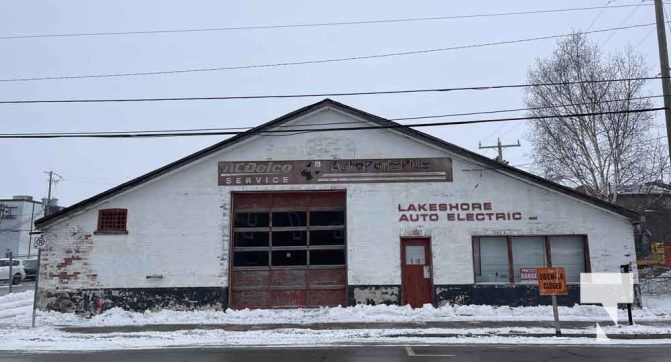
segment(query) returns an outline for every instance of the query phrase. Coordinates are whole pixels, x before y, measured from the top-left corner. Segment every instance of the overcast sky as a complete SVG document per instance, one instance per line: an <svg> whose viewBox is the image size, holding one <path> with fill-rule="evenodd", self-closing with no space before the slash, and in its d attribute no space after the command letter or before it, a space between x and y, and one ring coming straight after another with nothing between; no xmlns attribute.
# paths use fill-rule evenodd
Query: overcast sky
<svg viewBox="0 0 671 362"><path fill-rule="evenodd" d="M18 39L0 39L0 79L156 71L260 64L369 55L493 42L567 33L574 29L593 30L654 22L654 8L639 0L609 1L613 5L642 4L637 7L562 13L344 26L109 36ZM0 82L0 100L29 99L175 97L340 92L471 86L522 83L535 58L551 55L556 39L533 42L356 61L254 69L132 77L12 82ZM184 1L22 1L0 0L0 36L228 27L374 20L604 6L608 0L552 1L441 1ZM55 197L67 206L220 141L223 137L202 137L124 140L110 139L0 140L0 199L22 194L46 197L46 171L53 170L65 178L55 188ZM322 98L137 103L0 105L0 133L59 131L110 131L255 126ZM391 118L523 107L523 90L517 89L448 93L333 97L338 101L383 117ZM494 158L495 150L478 150L478 142L493 144L499 135L504 143L515 143L519 138L523 147L505 149L504 157L528 171L531 148L525 137L528 127L523 121L480 125L422 128L427 133ZM653 76L660 71L654 26L591 35L609 52L629 43L646 56ZM649 95L661 94L660 82L650 82ZM665 135L661 112L656 119L659 135Z"/></svg>

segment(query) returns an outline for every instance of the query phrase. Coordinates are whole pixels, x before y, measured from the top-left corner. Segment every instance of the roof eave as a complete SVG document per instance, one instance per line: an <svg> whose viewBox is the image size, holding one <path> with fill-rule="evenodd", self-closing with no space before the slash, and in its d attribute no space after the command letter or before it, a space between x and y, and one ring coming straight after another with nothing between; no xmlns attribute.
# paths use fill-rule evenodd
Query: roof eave
<svg viewBox="0 0 671 362"><path fill-rule="evenodd" d="M495 161L479 154L447 142L438 138L383 118L332 100L327 98L319 102L304 107L289 113L239 134L143 175L68 207L48 216L36 220L35 225L39 228L106 198L114 195L158 177L175 169L231 145L253 136L258 132L263 130L291 120L325 107L331 107L357 116L362 119L376 123L383 126L393 126L393 130L403 133L411 137L417 138L441 148L504 172L510 173L533 183L539 183L549 188L603 208L632 220L640 220L640 215L633 211L581 193L572 189L519 169Z"/></svg>

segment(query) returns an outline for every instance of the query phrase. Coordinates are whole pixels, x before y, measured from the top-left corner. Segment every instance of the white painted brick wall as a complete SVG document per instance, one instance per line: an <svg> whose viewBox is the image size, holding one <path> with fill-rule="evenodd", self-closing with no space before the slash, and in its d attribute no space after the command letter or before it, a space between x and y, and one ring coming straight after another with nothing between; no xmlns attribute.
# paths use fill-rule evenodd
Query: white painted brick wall
<svg viewBox="0 0 671 362"><path fill-rule="evenodd" d="M618 271L618 265L635 260L632 226L625 218L585 203L491 170L471 171L482 167L392 131L366 130L357 132L308 133L284 137L261 137L243 142L92 207L84 212L45 229L50 247L44 254L46 267L41 274L43 288L151 287L227 286L230 198L230 191L347 189L348 284L400 284L400 236L429 235L432 240L435 284L473 284L471 235L588 234L592 271ZM255 186L217 187L217 162L223 161L360 158L444 157L453 157L454 182L444 183ZM399 223L398 205L423 202L447 203L468 202L491 202L495 211L521 211L524 217L522 221L449 222L444 219L438 222ZM128 235L94 235L99 208L128 208ZM326 110L295 121L296 125L350 121L356 120L337 111ZM164 279L146 279L146 275L162 274ZM82 259L64 263L75 254ZM535 221L528 220L529 215L537 217Z"/></svg>

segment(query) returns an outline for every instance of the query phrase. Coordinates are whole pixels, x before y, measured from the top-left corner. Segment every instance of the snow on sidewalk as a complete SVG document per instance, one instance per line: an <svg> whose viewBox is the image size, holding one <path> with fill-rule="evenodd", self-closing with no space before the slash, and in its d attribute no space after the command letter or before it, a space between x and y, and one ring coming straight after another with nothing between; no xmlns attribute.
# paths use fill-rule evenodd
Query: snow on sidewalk
<svg viewBox="0 0 671 362"><path fill-rule="evenodd" d="M419 330L415 329L376 329L322 330L298 329L263 330L242 332L218 330L184 330L168 332L146 332L98 334L71 333L40 327L34 330L22 329L10 334L0 329L0 337L4 341L0 346L0 351L96 351L130 349L199 348L215 347L220 348L270 347L322 347L326 346L382 344L386 345L445 344L548 344L556 345L631 344L671 344L671 339L633 340L610 340L600 341L593 338L578 338L558 337L542 338L518 336L510 337L500 335L504 332L496 329L473 333L469 336L436 337L432 335L451 332L440 329ZM531 332L549 332L535 328ZM417 334L428 334L428 337L422 337ZM574 332L568 330L564 333Z"/></svg>
<svg viewBox="0 0 671 362"><path fill-rule="evenodd" d="M482 305L445 306L437 308L427 305L422 308L413 309L408 306L389 306L385 305L369 306L359 305L353 307L343 308L289 309L229 310L225 312L212 310L190 311L181 311L165 310L141 312L129 312L116 307L92 318L86 318L67 313L47 312L38 312L38 324L42 326L78 326L82 327L166 324L303 324L326 323L424 322L443 321L549 321L553 319L551 306L521 307L498 307ZM25 326L30 325L33 291L27 291L0 297L0 325ZM560 319L564 321L604 321L610 319L602 306L585 306L578 305L571 307L559 307ZM671 322L671 307L663 303L658 303L659 308L634 309L633 314L635 322L667 321ZM626 311L619 310L619 321L626 321Z"/></svg>
<svg viewBox="0 0 671 362"><path fill-rule="evenodd" d="M37 328L30 329L33 292L28 291L0 297L0 350L101 350L135 348L240 346L251 345L298 345L302 346L362 343L553 343L588 344L597 342L592 338L541 338L504 336L508 334L554 334L552 327L515 327L515 321L552 321L552 307L539 307L447 306L436 308L429 305L416 309L405 306L360 306L345 308L291 309L276 310L180 311L130 312L115 308L89 319L72 314L52 312L38 312ZM229 331L221 329L192 329L161 332L153 331L94 333L63 332L59 327L101 327L155 325L159 324L202 325L298 324L307 326L317 323L400 323L437 322L441 321L483 321L483 327L465 328L402 328L332 329L288 328L269 330ZM603 328L607 334L671 334L671 308L645 308L634 310L634 321L639 322L668 322L661 325L609 326ZM561 321L603 321L609 318L601 306L560 307ZM613 340L603 343L671 343L671 340ZM510 328L487 328L485 321L510 321ZM591 335L594 329L564 329L565 334ZM626 312L620 311L620 321L626 321Z"/></svg>

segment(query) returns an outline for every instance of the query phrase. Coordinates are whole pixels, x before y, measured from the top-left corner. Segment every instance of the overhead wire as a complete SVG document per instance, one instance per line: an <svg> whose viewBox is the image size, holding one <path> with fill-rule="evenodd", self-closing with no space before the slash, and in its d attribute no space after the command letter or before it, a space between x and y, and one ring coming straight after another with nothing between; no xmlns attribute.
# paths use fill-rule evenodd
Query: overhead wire
<svg viewBox="0 0 671 362"><path fill-rule="evenodd" d="M385 118L392 121L397 121L427 119L444 118L491 114L548 109L552 109L588 105L594 104L594 102L578 102L580 103L562 104L548 106L528 107L481 111L426 115ZM33 134L41 134L45 135L58 134L89 134L95 132L103 134L125 134L130 133L137 134L158 132L161 130L128 130L124 131L96 131L74 132L38 132ZM194 132L217 131L244 131L249 130L254 127L220 127L218 128L199 128L162 130L173 132ZM662 98L663 95L634 97L626 99L619 99L603 100L596 103L610 103L637 100L657 98ZM302 127L316 127L338 125L357 124L357 122L351 121L342 121L340 122L328 122L305 125ZM292 125L278 125L277 128L285 128L296 127Z"/></svg>
<svg viewBox="0 0 671 362"><path fill-rule="evenodd" d="M423 54L436 53L456 50L480 48L483 47L513 44L561 38L569 36L573 34L558 34L552 35L502 41L473 44L461 45L448 47L376 54L333 58L282 62L248 65L226 66L209 67L205 68L177 69L172 70L100 74L78 75L54 76L26 77L8 78L0 79L0 82L20 82L54 80L65 80L99 78L107 78L128 77L193 73L248 69L257 69L315 64L319 64L354 61ZM652 26L656 23L649 23L581 32L584 34L589 34L607 32L615 30L631 29Z"/></svg>
<svg viewBox="0 0 671 362"><path fill-rule="evenodd" d="M670 32L669 33L670 38L671 36L671 28L670 23L671 19L669 19L666 9L665 3L664 2L663 8L665 16L665 29ZM634 48L637 48L651 36L656 30L657 29L653 28L639 41L634 45Z"/></svg>
<svg viewBox="0 0 671 362"><path fill-rule="evenodd" d="M637 48L643 43L654 33L656 29L651 29L641 40L634 45L634 48Z"/></svg>
<svg viewBox="0 0 671 362"><path fill-rule="evenodd" d="M502 165L498 167L492 167L494 166L487 167L483 167L471 169L463 169L460 171L472 172L477 171L494 170L498 169L507 168L508 166L517 167L517 168L525 166L534 165L534 162L528 162L528 163L508 165ZM653 142L659 142L659 140L668 138L665 136L661 136L663 137L658 137L639 141L644 143ZM562 160L571 159L571 157L557 157L556 160Z"/></svg>
<svg viewBox="0 0 671 362"><path fill-rule="evenodd" d="M305 23L243 26L227 27L171 29L162 29L131 31L109 32L91 32L69 33L39 34L11 35L0 36L0 40L32 39L41 38L85 37L159 34L182 33L213 32L219 32L249 30L265 30L295 28L324 27L379 24L392 23L418 22L463 19L525 15L586 11L601 9L599 16L607 9L637 7L641 4L628 4L609 6L610 1L604 6L578 7L573 8L553 9L507 12L457 15L387 19L352 21Z"/></svg>
<svg viewBox="0 0 671 362"><path fill-rule="evenodd" d="M502 113L547 109L578 106L594 104L596 102L579 102L581 103L562 104L547 106L516 108L505 109L474 112L467 112L447 114L408 117L390 118L388 119L393 121L404 120L411 120L435 118L476 115ZM626 99L621 99L603 100L596 103L608 103L621 102L633 100L637 100L657 98L663 98L663 95L654 95L652 96L646 96L634 97Z"/></svg>
<svg viewBox="0 0 671 362"><path fill-rule="evenodd" d="M655 108L649 108L630 110L599 112L593 112L565 115L551 115L539 117L532 116L484 119L430 123L400 124L377 126L335 127L317 128L298 128L284 129L260 130L254 131L254 129L245 132L237 131L182 131L178 132L170 131L157 131L153 133L120 133L100 132L78 133L26 133L0 134L0 139L38 139L61 138L143 138L166 137L238 135L242 133L257 134L265 134L301 132L304 133L321 132L344 131L356 131L382 129L392 129L430 127L505 122L525 120L554 119L572 117L582 117L615 114L627 114L660 111L666 109L663 107L657 107Z"/></svg>
<svg viewBox="0 0 671 362"><path fill-rule="evenodd" d="M479 115L525 111L581 106L594 104L596 102L578 102L580 103L562 104L547 106L529 107L504 109L481 111L426 115L385 118L392 121L428 119L457 117ZM163 130L166 131L175 132L236 131L246 131L253 127L220 127L218 128L200 128ZM656 98L662 98L664 95L647 96L633 97L626 99L619 99L603 100L596 103L609 103ZM120 134L131 133L135 134L160 132L156 130L129 130L125 131L97 131L104 134ZM351 121L342 121L340 122L328 122L305 125L302 127L316 127L349 124L357 124L357 122ZM42 134L46 135L55 134L88 134L96 131L86 131L84 132L39 132L34 134ZM292 125L278 125L277 128L281 128L296 127Z"/></svg>
<svg viewBox="0 0 671 362"><path fill-rule="evenodd" d="M607 1L603 7L602 5L602 10L598 13L587 28L587 31L589 31L595 24L598 19L602 16L606 9L610 7L610 5L613 0L607 0Z"/></svg>
<svg viewBox="0 0 671 362"><path fill-rule="evenodd" d="M671 19L669 19L668 12L667 14L665 3L664 4L663 2L662 7L665 17L665 30L668 30L671 37Z"/></svg>
<svg viewBox="0 0 671 362"><path fill-rule="evenodd" d="M636 12L643 3L639 3L638 6L634 7L632 10L624 19L618 26L619 27L623 26ZM618 30L615 30L611 32L610 33L600 46L605 46L605 45L614 35L617 31Z"/></svg>
<svg viewBox="0 0 671 362"><path fill-rule="evenodd" d="M583 80L560 82L526 83L454 87L377 91L343 92L308 93L286 94L245 95L223 96L185 97L141 98L108 98L86 99L68 99L0 100L0 104L73 103L99 103L122 102L153 102L176 101L197 101L220 100L241 100L260 99L293 98L329 97L344 96L382 95L391 94L407 94L416 93L439 92L477 91L490 90L518 88L581 84L589 83L592 84L618 82L643 81L662 79L663 77L657 76L652 77L638 77L626 78L604 79Z"/></svg>

